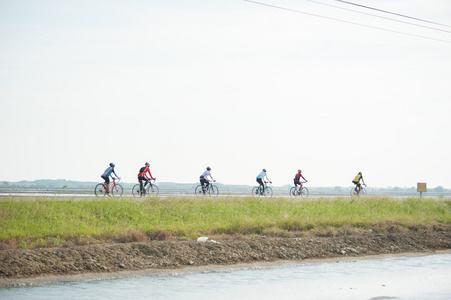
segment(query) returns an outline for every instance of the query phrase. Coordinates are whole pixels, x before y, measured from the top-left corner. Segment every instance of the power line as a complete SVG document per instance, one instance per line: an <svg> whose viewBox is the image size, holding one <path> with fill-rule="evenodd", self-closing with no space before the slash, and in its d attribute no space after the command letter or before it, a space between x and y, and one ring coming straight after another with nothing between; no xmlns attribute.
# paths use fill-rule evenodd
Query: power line
<svg viewBox="0 0 451 300"><path fill-rule="evenodd" d="M403 17L419 21L433 24L447 27L451 27L451 26L434 22L409 16L392 12L375 8L347 1L341 0L333 0L335 1L345 3L347 4L365 8L377 11L386 13Z"/></svg>
<svg viewBox="0 0 451 300"><path fill-rule="evenodd" d="M392 21L406 24L420 27L438 31L449 33L451 33L451 31L437 28L423 25L410 22L403 21L386 17L381 16L373 14L363 12L346 8L321 2L313 0L306 0L306 1L331 7L332 7L344 10L358 13L375 17ZM428 22L431 23L433 22ZM445 26L447 25L442 25Z"/></svg>
<svg viewBox="0 0 451 300"><path fill-rule="evenodd" d="M451 41L433 38L414 34L407 33L389 29L368 25L363 24L339 19L306 12L289 8L273 5L255 1L249 0L243 0L243 1L251 3L269 7L293 12L307 15L321 18L340 22L359 26L375 29L406 35L421 38L438 41L442 42L451 43Z"/></svg>

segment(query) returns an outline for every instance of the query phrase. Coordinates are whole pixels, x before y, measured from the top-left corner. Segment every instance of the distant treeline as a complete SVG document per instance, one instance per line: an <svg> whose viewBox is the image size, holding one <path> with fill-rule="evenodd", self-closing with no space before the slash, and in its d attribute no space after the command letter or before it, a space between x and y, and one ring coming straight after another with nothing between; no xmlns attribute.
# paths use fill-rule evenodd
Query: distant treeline
<svg viewBox="0 0 451 300"><path fill-rule="evenodd" d="M98 182L93 182L73 181L62 179L55 180L45 179L40 180L12 182L4 181L0 181L0 191L7 192L8 190L27 189L61 191L93 190L95 186ZM189 183L157 182L161 192L182 193L192 192L199 183L197 182ZM374 194L417 194L416 187L388 187L384 188L374 187L367 187L367 192ZM333 195L342 194L348 194L351 186L345 187L336 186L334 187L315 187L306 185L311 194L329 194ZM218 187L221 194L234 193L246 193L250 192L253 186L243 185L226 185L219 183L215 183ZM441 186L427 189L429 193L444 194L451 194L451 189L446 189ZM287 184L282 186L272 186L274 193L284 193L289 191L291 185ZM120 182L124 189L130 189L137 183L128 183Z"/></svg>

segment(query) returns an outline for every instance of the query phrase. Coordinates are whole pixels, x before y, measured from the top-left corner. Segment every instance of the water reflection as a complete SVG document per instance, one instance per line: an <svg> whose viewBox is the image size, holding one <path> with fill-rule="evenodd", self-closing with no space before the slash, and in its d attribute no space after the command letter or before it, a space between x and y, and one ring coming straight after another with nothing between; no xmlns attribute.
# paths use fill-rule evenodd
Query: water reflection
<svg viewBox="0 0 451 300"><path fill-rule="evenodd" d="M50 284L31 287L8 288L0 290L0 299L150 299L256 299L260 300L267 299L451 299L451 254L417 257L401 257L386 259L354 261L355 262L316 263L312 264L221 272L173 275L169 276L152 276L83 282Z"/></svg>

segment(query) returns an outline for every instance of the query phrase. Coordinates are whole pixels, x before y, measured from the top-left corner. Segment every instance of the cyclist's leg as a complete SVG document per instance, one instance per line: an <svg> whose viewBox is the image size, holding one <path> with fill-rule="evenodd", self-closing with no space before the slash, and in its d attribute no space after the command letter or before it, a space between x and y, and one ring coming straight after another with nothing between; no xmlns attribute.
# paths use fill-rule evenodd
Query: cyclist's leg
<svg viewBox="0 0 451 300"><path fill-rule="evenodd" d="M295 192L298 194L299 194L302 188L301 184L300 184L301 183L297 180L294 181L295 188ZM298 190L298 184L300 187Z"/></svg>
<svg viewBox="0 0 451 300"><path fill-rule="evenodd" d="M356 190L357 194L359 194L361 190L361 185L362 184L358 183L356 185Z"/></svg>
<svg viewBox="0 0 451 300"><path fill-rule="evenodd" d="M358 183L354 181L351 182L355 185L354 191L357 193L358 191L357 192L357 187Z"/></svg>
<svg viewBox="0 0 451 300"><path fill-rule="evenodd" d="M149 183L149 179L145 178L144 179L145 182L143 186L143 191L146 191L147 190L147 186Z"/></svg>
<svg viewBox="0 0 451 300"><path fill-rule="evenodd" d="M109 194L110 190L109 182L110 183L109 177L104 177L105 183L106 194Z"/></svg>
<svg viewBox="0 0 451 300"><path fill-rule="evenodd" d="M261 178L257 178L257 182L259 183L259 187L261 190L262 195L264 192L264 184L262 179Z"/></svg>
<svg viewBox="0 0 451 300"><path fill-rule="evenodd" d="M146 178L141 176L139 177L138 178L140 186L140 192L142 193L145 189L145 184L144 186L143 181L146 181Z"/></svg>
<svg viewBox="0 0 451 300"><path fill-rule="evenodd" d="M200 181L202 188L203 193L205 194L206 190L206 187L205 189L204 185L206 181L204 178L201 178Z"/></svg>

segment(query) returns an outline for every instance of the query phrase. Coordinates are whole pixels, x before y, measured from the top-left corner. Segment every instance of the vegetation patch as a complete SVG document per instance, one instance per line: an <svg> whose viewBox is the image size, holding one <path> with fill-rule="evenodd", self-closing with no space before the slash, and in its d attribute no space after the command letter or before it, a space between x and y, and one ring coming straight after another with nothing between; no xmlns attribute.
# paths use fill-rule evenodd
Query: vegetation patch
<svg viewBox="0 0 451 300"><path fill-rule="evenodd" d="M236 238L247 236L260 235L274 237L291 237L317 236L324 237L369 233L400 233L408 231L422 231L426 230L451 231L451 201L444 199L425 199L417 198L397 199L385 197L314 199L303 200L287 198L247 198L229 197L209 198L173 197L148 199L122 198L99 199L90 197L82 198L52 197L1 197L0 202L0 249L66 247L104 243L121 243L170 240L188 240L203 236L224 236Z"/></svg>

